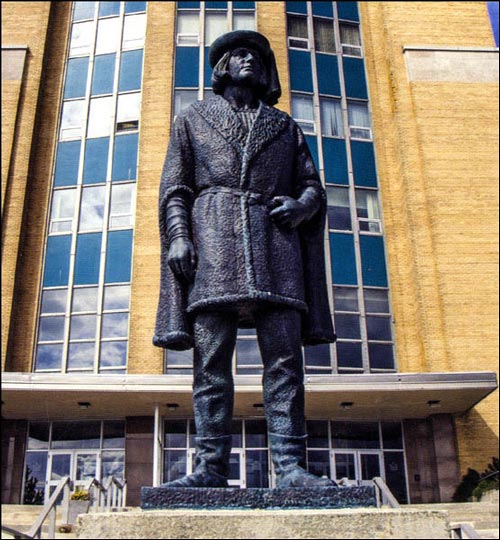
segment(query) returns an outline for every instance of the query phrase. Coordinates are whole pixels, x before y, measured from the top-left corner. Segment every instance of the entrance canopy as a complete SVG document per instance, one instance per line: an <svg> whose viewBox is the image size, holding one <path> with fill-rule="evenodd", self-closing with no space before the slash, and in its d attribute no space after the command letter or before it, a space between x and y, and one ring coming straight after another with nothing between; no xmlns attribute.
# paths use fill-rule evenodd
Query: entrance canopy
<svg viewBox="0 0 500 540"><path fill-rule="evenodd" d="M3 372L2 377L2 418L7 419L46 420L98 418L102 419L132 416L152 416L156 408L164 417L192 417L192 376L144 375L60 374ZM405 373L314 376L306 376L306 415L308 419L397 420L412 418L424 418L433 414L461 414L474 406L498 387L495 372L456 372L452 373ZM235 417L263 416L261 385L261 376L235 376Z"/></svg>

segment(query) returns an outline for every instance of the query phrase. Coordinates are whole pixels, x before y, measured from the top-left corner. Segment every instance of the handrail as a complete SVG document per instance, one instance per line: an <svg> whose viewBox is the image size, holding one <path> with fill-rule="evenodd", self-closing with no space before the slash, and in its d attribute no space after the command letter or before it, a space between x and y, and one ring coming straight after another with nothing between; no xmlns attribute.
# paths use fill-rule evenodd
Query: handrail
<svg viewBox="0 0 500 540"><path fill-rule="evenodd" d="M451 539L480 539L481 537L477 531L473 526L468 523L459 523L450 526Z"/></svg>
<svg viewBox="0 0 500 540"><path fill-rule="evenodd" d="M6 526L2 525L2 530L14 536L14 538L30 539L41 538L41 530L44 522L50 514L49 528L48 533L48 538L55 538L56 508L56 504L61 493L64 492L62 510L63 508L63 515L67 521L69 510L69 502L70 492L73 486L73 482L71 481L69 476L64 476L59 482L49 500L43 507L35 522L31 528L25 533Z"/></svg>
<svg viewBox="0 0 500 540"><path fill-rule="evenodd" d="M376 488L377 496L377 506L379 507L384 504L388 505L392 508L400 508L400 504L394 496L385 482L381 477L374 477L372 480Z"/></svg>
<svg viewBox="0 0 500 540"><path fill-rule="evenodd" d="M122 484L118 479L112 476L106 480L104 484L95 478L92 479L87 485L87 490L93 492L96 488L98 492L97 497L93 497L92 510L96 512L98 511L109 510L112 508L120 508L125 505L126 485L126 480L124 480Z"/></svg>

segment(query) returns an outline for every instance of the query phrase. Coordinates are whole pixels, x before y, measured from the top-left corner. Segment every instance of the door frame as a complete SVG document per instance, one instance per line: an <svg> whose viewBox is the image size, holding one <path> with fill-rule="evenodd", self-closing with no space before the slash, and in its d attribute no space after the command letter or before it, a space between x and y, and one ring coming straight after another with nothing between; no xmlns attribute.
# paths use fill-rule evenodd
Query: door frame
<svg viewBox="0 0 500 540"><path fill-rule="evenodd" d="M332 449L330 452L330 463L333 479L338 482L341 479L336 477L336 454L350 454L354 456L354 469L355 479L349 479L349 483L353 485L371 485L371 479L365 480L362 479L362 471L361 456L366 454L377 455L379 459L379 470L380 476L385 482L385 475L383 453L382 449Z"/></svg>

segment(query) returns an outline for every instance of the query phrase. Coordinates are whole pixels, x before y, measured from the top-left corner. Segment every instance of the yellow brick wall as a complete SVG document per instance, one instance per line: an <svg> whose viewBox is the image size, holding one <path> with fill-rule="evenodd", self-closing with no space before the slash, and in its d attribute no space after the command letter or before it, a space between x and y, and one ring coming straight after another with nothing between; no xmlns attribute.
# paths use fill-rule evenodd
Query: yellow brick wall
<svg viewBox="0 0 500 540"><path fill-rule="evenodd" d="M152 374L163 374L163 350L152 345L159 289L160 269L160 244L158 222L158 198L160 177L169 138L171 118L175 12L175 2L148 2L145 50L139 151L136 214L134 244L130 322L128 373L133 374L145 373Z"/></svg>
<svg viewBox="0 0 500 540"><path fill-rule="evenodd" d="M498 355L497 233L498 209L498 84L466 82L409 82L402 46L494 47L485 2L361 2L360 6L377 160L384 214L386 248L396 330L399 371L496 371ZM498 391L470 411L456 419L461 468L473 467L482 470L498 449Z"/></svg>
<svg viewBox="0 0 500 540"><path fill-rule="evenodd" d="M6 363L1 366L10 371L31 372L37 312L37 305L40 283L52 165L56 141L56 130L63 71L65 50L68 37L70 2L53 3L49 13L50 2L6 2L1 5L4 18L2 35L4 42L24 43L30 46L21 95L18 125L13 145L4 213L9 218L3 223L4 247L2 254L2 355L6 355ZM52 39L45 43L45 32L51 33ZM43 91L39 94L40 77L43 77ZM10 339L7 345L7 338L10 322ZM4 5L9 4L7 18ZM17 263L18 248L22 254Z"/></svg>

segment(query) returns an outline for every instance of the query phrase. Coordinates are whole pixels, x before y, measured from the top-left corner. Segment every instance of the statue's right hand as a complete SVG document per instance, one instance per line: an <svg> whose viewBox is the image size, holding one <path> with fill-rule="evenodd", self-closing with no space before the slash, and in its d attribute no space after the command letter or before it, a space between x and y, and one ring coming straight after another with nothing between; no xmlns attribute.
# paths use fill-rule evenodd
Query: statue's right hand
<svg viewBox="0 0 500 540"><path fill-rule="evenodd" d="M194 278L196 263L196 254L193 244L189 238L179 237L174 239L169 248L168 257L168 264L177 277L191 283Z"/></svg>

